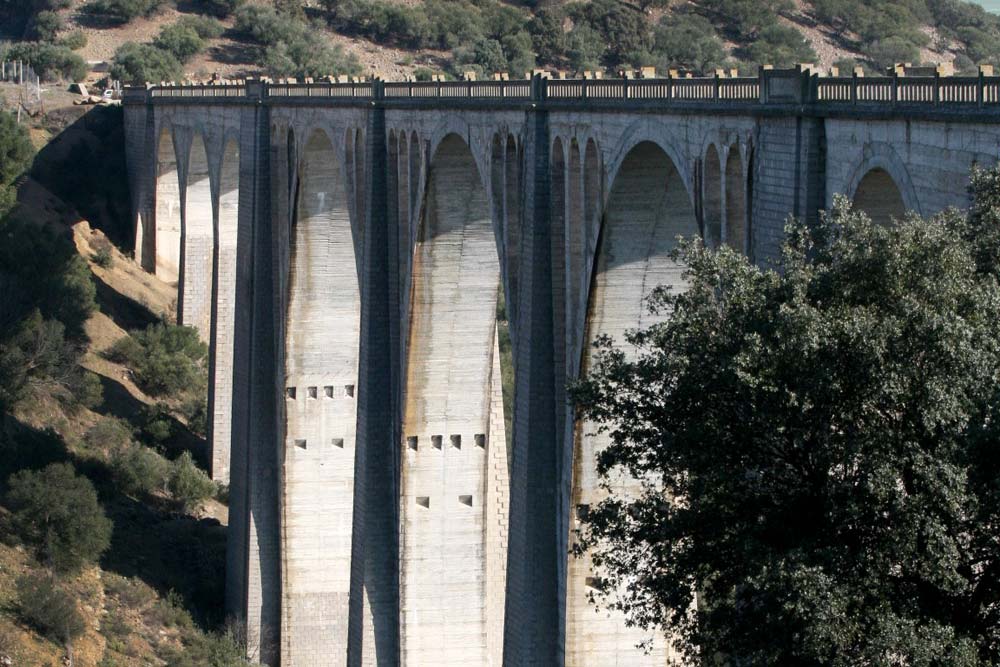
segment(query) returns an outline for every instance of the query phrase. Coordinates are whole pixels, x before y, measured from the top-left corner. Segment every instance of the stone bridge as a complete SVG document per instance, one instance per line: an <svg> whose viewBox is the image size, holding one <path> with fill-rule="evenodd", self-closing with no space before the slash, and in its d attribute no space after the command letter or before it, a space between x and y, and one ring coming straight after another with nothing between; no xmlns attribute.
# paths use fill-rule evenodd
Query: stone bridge
<svg viewBox="0 0 1000 667"><path fill-rule="evenodd" d="M679 236L700 237L711 246L727 244L763 265L777 258L787 215L813 219L842 192L881 223L910 209L925 215L965 203L969 168L994 163L1000 147L1000 77L821 77L799 68L746 78L486 81L446 83L274 83L255 80L223 85L164 85L126 90L125 121L138 263L178 287L178 317L211 343L210 432L212 475L232 485L226 606L247 625L252 651L268 664L299 667L341 665L665 665L671 649L659 638L645 654L634 646L646 636L615 614L588 606L588 592L602 584L587 562L567 555L578 520L601 495L594 468L602 440L567 407L565 385L587 365L589 340L652 322L642 300L658 284L682 285L681 268L668 257Z"/></svg>

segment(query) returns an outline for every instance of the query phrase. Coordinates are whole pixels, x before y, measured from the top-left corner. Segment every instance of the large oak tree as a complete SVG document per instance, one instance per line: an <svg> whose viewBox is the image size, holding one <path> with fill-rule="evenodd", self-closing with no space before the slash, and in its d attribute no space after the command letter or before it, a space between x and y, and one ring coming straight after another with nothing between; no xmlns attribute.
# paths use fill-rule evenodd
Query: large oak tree
<svg viewBox="0 0 1000 667"><path fill-rule="evenodd" d="M599 455L599 471L610 497L590 510L576 548L590 550L605 585L600 602L623 611L631 623L672 636L689 657L734 657L733 665L839 665L986 666L1000 663L1000 258L1000 171L973 172L973 207L967 215L951 211L928 221L912 216L890 227L877 227L842 198L818 224L789 223L780 267L760 269L732 251L709 252L697 244L684 245L678 256L688 264L689 289L683 293L655 292L650 307L671 312L668 321L630 334L626 341L598 340L588 376L572 389L581 414L606 428L612 442ZM643 493L626 498L612 480L624 473L642 481Z"/></svg>

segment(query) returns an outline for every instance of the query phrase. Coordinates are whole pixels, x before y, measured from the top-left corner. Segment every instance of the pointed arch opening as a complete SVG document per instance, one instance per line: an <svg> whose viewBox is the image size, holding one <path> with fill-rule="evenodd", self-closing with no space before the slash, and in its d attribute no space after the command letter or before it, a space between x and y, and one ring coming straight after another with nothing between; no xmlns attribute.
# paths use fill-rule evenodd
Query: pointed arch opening
<svg viewBox="0 0 1000 667"><path fill-rule="evenodd" d="M871 218L874 223L885 226L892 224L893 220L898 220L903 218L906 212L906 207L899 187L887 170L877 167L868 171L859 183L853 198L853 204L856 209L863 211Z"/></svg>
<svg viewBox="0 0 1000 667"><path fill-rule="evenodd" d="M185 194L182 245L183 250L180 295L180 322L185 325L195 327L203 341L209 341L210 335L213 281L214 227L214 211L210 173L205 142L202 134L196 133L193 138L189 154Z"/></svg>
<svg viewBox="0 0 1000 667"><path fill-rule="evenodd" d="M299 167L298 202L291 232L284 349L285 378L284 405L285 422L282 508L285 551L284 557L282 663L301 664L313 662L316 655L346 655L351 583L358 369L361 312L357 259L360 238L352 221L347 172L326 132L316 130L307 138Z"/></svg>
<svg viewBox="0 0 1000 667"><path fill-rule="evenodd" d="M181 204L177 157L171 132L166 128L161 131L158 143L157 152L156 174L155 229L152 241L152 268L155 275L166 283L175 283L179 282L181 235Z"/></svg>
<svg viewBox="0 0 1000 667"><path fill-rule="evenodd" d="M740 252L746 252L747 243L746 206L746 182L739 144L734 144L729 150L726 162L725 178L726 220L726 243L732 248Z"/></svg>
<svg viewBox="0 0 1000 667"><path fill-rule="evenodd" d="M502 403L502 381L497 322L500 270L491 206L474 157L462 138L452 133L441 140L430 162L419 234L414 253L401 451L401 484L400 593L402 653L407 664L499 664L502 645L506 544L507 473L506 440Z"/></svg>
<svg viewBox="0 0 1000 667"><path fill-rule="evenodd" d="M707 247L717 248L721 242L723 209L722 208L722 175L719 154L714 144L709 146L704 160L703 173L703 201L704 239Z"/></svg>
<svg viewBox="0 0 1000 667"><path fill-rule="evenodd" d="M658 145L643 141L630 150L613 182L603 220L589 303L583 364L584 370L589 363L590 341L607 334L628 353L623 334L631 328L649 326L663 316L649 314L644 300L657 285L670 285L683 290L682 266L669 257L678 236L698 236L699 228L691 198L673 161ZM647 654L635 646L649 636L640 630L628 627L622 614L603 609L597 614L588 599L600 577L588 556L568 561L566 653L566 666L629 664L637 667L666 664L669 653L664 639L655 638ZM606 492L599 483L596 467L597 455L609 442L606 434L599 433L595 424L578 423L576 427L570 514L570 543L589 507L606 498ZM624 478L615 482L625 494L637 486L636 481Z"/></svg>
<svg viewBox="0 0 1000 667"><path fill-rule="evenodd" d="M211 472L214 479L228 484L230 466L233 378L233 332L235 325L235 316L238 218L239 214L239 148L237 140L231 139L225 143L219 178L218 215L213 282L214 286L213 302L215 311L212 321L214 344L211 349L211 390L209 398L209 413L211 417L208 438L211 450Z"/></svg>

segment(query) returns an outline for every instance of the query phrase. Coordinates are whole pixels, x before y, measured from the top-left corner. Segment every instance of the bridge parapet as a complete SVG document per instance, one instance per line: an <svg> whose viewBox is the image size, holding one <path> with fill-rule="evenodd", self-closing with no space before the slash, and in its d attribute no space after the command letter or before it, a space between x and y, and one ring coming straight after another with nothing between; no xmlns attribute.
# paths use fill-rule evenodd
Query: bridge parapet
<svg viewBox="0 0 1000 667"><path fill-rule="evenodd" d="M835 109L858 107L889 109L900 107L1000 107L1000 77L983 70L976 76L906 76L898 71L886 76L822 76L804 66L786 70L761 69L757 77L727 77L718 73L712 77L694 78L671 76L665 78L551 79L538 74L529 79L514 80L405 82L367 81L278 82L251 79L239 82L167 84L125 87L124 104L166 103L197 99L199 103L231 103L241 99L279 104L296 100L314 100L367 106L373 103L387 105L432 101L436 104L531 104L558 107L565 104L582 103L625 107L655 104L714 106L787 106Z"/></svg>

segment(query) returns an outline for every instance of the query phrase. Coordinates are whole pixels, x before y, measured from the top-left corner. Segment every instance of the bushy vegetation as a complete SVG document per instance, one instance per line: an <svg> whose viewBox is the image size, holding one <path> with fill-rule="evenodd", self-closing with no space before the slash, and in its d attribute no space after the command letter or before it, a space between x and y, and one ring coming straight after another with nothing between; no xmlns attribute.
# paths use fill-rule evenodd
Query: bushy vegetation
<svg viewBox="0 0 1000 667"><path fill-rule="evenodd" d="M317 77L340 74L358 74L361 66L353 55L345 54L339 46L329 44L320 32L313 29L296 14L280 12L272 7L259 5L245 5L236 12L236 30L259 44L261 48L260 58L265 68L271 75L281 77Z"/></svg>
<svg viewBox="0 0 1000 667"><path fill-rule="evenodd" d="M952 210L926 220L913 214L891 225L877 225L838 195L832 210L815 223L789 222L780 267L763 269L728 248L715 253L692 241L677 253L688 267L686 291L659 290L650 299L652 309L671 316L620 341L599 340L588 378L571 391L583 415L609 438L598 459L599 482L609 495L583 515L577 554L590 553L604 584L594 596L638 626L676 636L679 650L693 663L701 656L731 656L748 665L899 665L985 667L1000 663L1000 407L1000 168L971 174L972 207L966 215ZM641 480L641 491L623 493L622 478Z"/></svg>
<svg viewBox="0 0 1000 667"><path fill-rule="evenodd" d="M215 494L216 486L208 477L195 463L189 452L184 452L171 465L167 486L171 495L185 510L190 512L199 509L204 502Z"/></svg>
<svg viewBox="0 0 1000 667"><path fill-rule="evenodd" d="M21 42L12 45L6 55L7 59L27 61L42 80L59 80L80 81L84 80L88 72L88 68L84 60L68 46L46 42Z"/></svg>
<svg viewBox="0 0 1000 667"><path fill-rule="evenodd" d="M93 486L88 479L76 475L72 465L64 463L53 463L39 471L25 470L16 473L9 479L5 503L12 513L12 522L21 540L37 549L44 562L56 572L73 572L86 565L95 563L110 544L112 523L104 514Z"/></svg>
<svg viewBox="0 0 1000 667"><path fill-rule="evenodd" d="M207 368L208 346L200 340L198 332L193 327L156 323L144 330L136 332L119 340L110 351L111 358L127 365L134 371L137 382L142 389L153 396L178 396L191 391L201 394L207 385Z"/></svg>
<svg viewBox="0 0 1000 667"><path fill-rule="evenodd" d="M170 53L151 44L142 44L131 42L127 42L117 49L114 55L110 72L113 77L124 82L141 84L148 82L175 81L182 79L182 72L181 63Z"/></svg>
<svg viewBox="0 0 1000 667"><path fill-rule="evenodd" d="M87 629L86 621L79 609L75 596L66 590L50 574L34 574L21 577L16 581L19 611L24 621L52 639L69 645Z"/></svg>
<svg viewBox="0 0 1000 667"><path fill-rule="evenodd" d="M141 16L149 16L156 12L162 5L162 0L92 0L84 7L87 12L110 22L123 24Z"/></svg>

